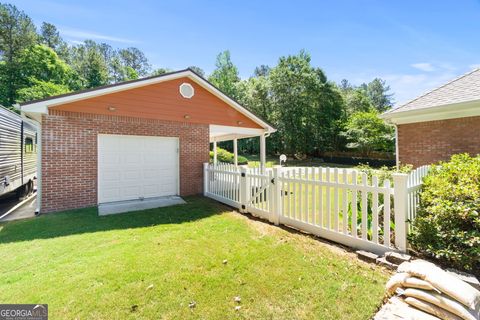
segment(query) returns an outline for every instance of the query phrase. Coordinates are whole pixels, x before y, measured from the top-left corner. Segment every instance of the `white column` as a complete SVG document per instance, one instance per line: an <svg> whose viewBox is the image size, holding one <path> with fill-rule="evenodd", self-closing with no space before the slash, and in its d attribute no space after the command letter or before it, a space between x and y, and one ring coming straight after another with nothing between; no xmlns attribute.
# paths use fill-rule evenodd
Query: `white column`
<svg viewBox="0 0 480 320"><path fill-rule="evenodd" d="M398 132L398 125L395 125L395 146L396 164L396 168L398 169L400 168L399 153L399 149Z"/></svg>
<svg viewBox="0 0 480 320"><path fill-rule="evenodd" d="M262 172L265 170L266 164L266 139L264 134L263 133L260 137L260 165Z"/></svg>
<svg viewBox="0 0 480 320"><path fill-rule="evenodd" d="M407 252L407 237L408 227L407 223L408 211L408 185L407 187L408 174L400 173L393 173L394 191L394 205L395 239L395 244L398 249L403 252Z"/></svg>
<svg viewBox="0 0 480 320"><path fill-rule="evenodd" d="M204 163L203 168L203 173L204 171L203 177L204 181L203 190L203 195L206 196L209 190L208 189L208 184L209 180L208 169L209 163Z"/></svg>
<svg viewBox="0 0 480 320"><path fill-rule="evenodd" d="M214 140L213 145L214 158L213 161L214 165L217 165L217 142L215 141Z"/></svg>
<svg viewBox="0 0 480 320"><path fill-rule="evenodd" d="M237 146L238 148L237 139L236 137L233 141L234 157L234 165L237 166L238 166L238 153Z"/></svg>

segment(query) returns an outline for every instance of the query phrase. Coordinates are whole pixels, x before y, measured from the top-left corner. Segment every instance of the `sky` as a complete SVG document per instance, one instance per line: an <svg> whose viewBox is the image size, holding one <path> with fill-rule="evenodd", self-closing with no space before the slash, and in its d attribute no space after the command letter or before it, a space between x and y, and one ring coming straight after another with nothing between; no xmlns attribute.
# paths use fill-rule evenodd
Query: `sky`
<svg viewBox="0 0 480 320"><path fill-rule="evenodd" d="M215 67L216 54L224 50L230 50L233 62L238 68L242 79L251 76L255 67L264 64L275 67L280 56L295 54L304 49L312 55L312 65L322 68L330 80L337 82L347 78L352 84L358 85L378 77L384 79L391 88L396 104L400 104L467 72L480 66L480 0L427 0L377 1L373 0L287 1L248 1L199 1L87 0L76 1L50 0L9 0L29 15L38 27L44 20L57 26L63 38L73 45L88 38L117 47L138 47L146 54L154 68L164 67L177 70L193 65L199 66L209 74Z"/></svg>

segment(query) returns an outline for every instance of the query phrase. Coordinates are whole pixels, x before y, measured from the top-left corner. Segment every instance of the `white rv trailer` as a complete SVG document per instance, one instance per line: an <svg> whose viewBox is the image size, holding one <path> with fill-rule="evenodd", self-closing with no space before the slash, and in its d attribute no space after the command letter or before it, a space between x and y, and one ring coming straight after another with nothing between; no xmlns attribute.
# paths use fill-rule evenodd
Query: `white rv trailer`
<svg viewBox="0 0 480 320"><path fill-rule="evenodd" d="M34 187L34 181L37 175L37 125L32 121L24 118L12 111L0 106L0 195L10 192L16 191L19 197L25 196L32 192Z"/></svg>

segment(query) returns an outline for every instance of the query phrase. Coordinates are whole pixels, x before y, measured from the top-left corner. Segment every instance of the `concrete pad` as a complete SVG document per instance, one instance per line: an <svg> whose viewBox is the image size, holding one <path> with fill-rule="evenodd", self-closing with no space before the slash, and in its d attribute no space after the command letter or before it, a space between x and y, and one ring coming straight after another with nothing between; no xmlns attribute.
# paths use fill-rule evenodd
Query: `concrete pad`
<svg viewBox="0 0 480 320"><path fill-rule="evenodd" d="M36 192L20 201L16 196L14 192L12 197L6 198L2 198L0 201L0 222L7 221L17 220L35 217L36 205Z"/></svg>
<svg viewBox="0 0 480 320"><path fill-rule="evenodd" d="M98 207L98 211L99 215L106 215L136 211L156 208L181 204L185 204L186 203L181 197L177 196L167 196L161 197L134 200L113 202L100 204Z"/></svg>

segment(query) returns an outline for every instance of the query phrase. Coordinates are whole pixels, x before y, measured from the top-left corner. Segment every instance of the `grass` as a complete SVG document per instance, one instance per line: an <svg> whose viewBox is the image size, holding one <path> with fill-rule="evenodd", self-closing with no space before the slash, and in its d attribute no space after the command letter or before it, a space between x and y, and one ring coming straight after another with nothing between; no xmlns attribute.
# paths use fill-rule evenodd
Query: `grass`
<svg viewBox="0 0 480 320"><path fill-rule="evenodd" d="M218 203L202 197L190 197L184 205L102 217L98 217L95 208L51 214L28 220L0 224L0 302L5 303L48 303L51 319L98 319L233 319L368 319L381 303L387 274L381 269L360 262L350 253L307 236L289 231L247 218ZM242 297L240 304L233 301L236 296ZM187 306L193 301L197 302L194 309ZM236 304L241 306L241 310L234 311Z"/></svg>
<svg viewBox="0 0 480 320"><path fill-rule="evenodd" d="M302 166L312 166L316 167L320 166L325 167L348 168L352 168L356 166L350 165L324 162L320 159L316 158L307 158L309 159L302 160L290 159L281 165L289 167ZM248 159L248 167L259 167L260 165L259 155L242 155ZM267 154L266 161L266 167L272 167L279 164L279 157L275 157Z"/></svg>

